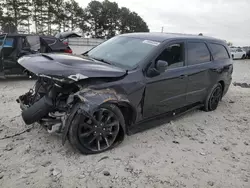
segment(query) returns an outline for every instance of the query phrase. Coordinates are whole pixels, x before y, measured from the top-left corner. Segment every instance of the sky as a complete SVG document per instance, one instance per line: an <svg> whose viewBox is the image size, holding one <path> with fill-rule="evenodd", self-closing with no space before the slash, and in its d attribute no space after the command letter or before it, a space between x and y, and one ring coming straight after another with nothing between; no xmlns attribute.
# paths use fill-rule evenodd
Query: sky
<svg viewBox="0 0 250 188"><path fill-rule="evenodd" d="M215 37L232 42L234 46L250 46L250 0L109 0L118 3L119 7L126 7L133 11L137 12L149 26L150 32L161 32L162 26L164 32L172 32L194 34L204 33L203 35ZM91 0L76 0L82 7L86 7Z"/></svg>

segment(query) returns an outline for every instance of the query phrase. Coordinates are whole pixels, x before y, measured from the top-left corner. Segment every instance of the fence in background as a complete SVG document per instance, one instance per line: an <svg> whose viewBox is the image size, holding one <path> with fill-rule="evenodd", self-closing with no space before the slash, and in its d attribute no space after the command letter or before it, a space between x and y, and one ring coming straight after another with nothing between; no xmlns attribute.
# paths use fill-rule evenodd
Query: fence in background
<svg viewBox="0 0 250 188"><path fill-rule="evenodd" d="M105 41L104 39L85 38L69 38L67 41L74 54L81 54L85 52Z"/></svg>

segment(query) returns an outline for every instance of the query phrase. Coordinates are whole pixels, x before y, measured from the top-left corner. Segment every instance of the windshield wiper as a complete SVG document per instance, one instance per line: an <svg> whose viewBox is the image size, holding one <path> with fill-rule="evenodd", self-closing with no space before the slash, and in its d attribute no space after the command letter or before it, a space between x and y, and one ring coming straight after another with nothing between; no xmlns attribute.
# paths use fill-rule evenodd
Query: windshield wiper
<svg viewBox="0 0 250 188"><path fill-rule="evenodd" d="M107 64L111 65L111 63L103 59L99 58L95 58L91 57L93 59Z"/></svg>

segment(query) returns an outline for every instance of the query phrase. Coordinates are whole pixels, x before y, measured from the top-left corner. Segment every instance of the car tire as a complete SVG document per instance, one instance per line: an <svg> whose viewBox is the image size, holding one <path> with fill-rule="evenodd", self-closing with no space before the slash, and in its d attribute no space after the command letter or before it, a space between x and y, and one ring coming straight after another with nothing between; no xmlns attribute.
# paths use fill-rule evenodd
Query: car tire
<svg viewBox="0 0 250 188"><path fill-rule="evenodd" d="M245 54L243 54L242 59L245 59L246 58Z"/></svg>
<svg viewBox="0 0 250 188"><path fill-rule="evenodd" d="M122 130L122 125L125 123L123 115L119 108L113 104L104 104L100 106L94 113L92 119L85 116L87 115L77 113L69 129L68 137L69 141L73 148L79 151L83 154L95 154L103 152L112 148L119 143L121 143L124 138L125 134L124 130Z"/></svg>
<svg viewBox="0 0 250 188"><path fill-rule="evenodd" d="M232 59L234 60L234 55L232 55Z"/></svg>
<svg viewBox="0 0 250 188"><path fill-rule="evenodd" d="M204 111L209 112L207 111L212 111L216 110L221 99L223 95L223 89L221 84L219 83L217 83L217 84L213 86L213 87L210 91L205 101L204 107Z"/></svg>

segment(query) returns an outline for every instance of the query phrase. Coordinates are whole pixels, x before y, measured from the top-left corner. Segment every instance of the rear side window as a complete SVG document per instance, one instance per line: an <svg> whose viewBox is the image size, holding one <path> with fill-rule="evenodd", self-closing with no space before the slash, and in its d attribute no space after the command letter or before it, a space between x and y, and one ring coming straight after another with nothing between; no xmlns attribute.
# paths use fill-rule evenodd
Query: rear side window
<svg viewBox="0 0 250 188"><path fill-rule="evenodd" d="M188 65L193 65L202 63L211 61L210 53L205 43L199 42L189 42L188 45Z"/></svg>
<svg viewBox="0 0 250 188"><path fill-rule="evenodd" d="M212 53L214 60L216 60L229 59L230 57L226 49L223 45L210 43L209 45L210 45Z"/></svg>

